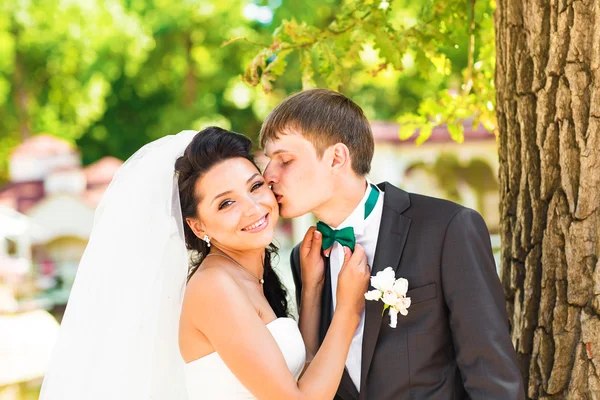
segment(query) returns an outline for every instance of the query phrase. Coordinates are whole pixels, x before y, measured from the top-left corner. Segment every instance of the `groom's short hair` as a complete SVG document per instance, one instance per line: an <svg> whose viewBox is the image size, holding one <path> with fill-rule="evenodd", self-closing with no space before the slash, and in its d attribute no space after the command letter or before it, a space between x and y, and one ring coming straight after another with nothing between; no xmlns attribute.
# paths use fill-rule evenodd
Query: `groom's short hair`
<svg viewBox="0 0 600 400"><path fill-rule="evenodd" d="M361 108L347 97L337 92L325 89L310 89L295 94L286 98L269 114L263 123L260 134L260 143L263 148L268 140L276 139L290 128L297 130L314 145L318 156L322 157L325 150L336 143L342 143L348 147L350 154L352 168L357 175L364 176L369 173L374 151L374 140L370 125Z"/></svg>

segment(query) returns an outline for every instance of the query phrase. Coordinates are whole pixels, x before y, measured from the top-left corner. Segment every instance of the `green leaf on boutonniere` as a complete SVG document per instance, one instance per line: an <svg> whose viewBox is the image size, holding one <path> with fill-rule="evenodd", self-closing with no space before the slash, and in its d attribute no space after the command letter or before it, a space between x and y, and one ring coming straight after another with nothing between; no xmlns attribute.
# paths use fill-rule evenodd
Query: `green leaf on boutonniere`
<svg viewBox="0 0 600 400"><path fill-rule="evenodd" d="M382 316L383 316L385 312L390 306L389 304L384 304L384 306L382 312Z"/></svg>

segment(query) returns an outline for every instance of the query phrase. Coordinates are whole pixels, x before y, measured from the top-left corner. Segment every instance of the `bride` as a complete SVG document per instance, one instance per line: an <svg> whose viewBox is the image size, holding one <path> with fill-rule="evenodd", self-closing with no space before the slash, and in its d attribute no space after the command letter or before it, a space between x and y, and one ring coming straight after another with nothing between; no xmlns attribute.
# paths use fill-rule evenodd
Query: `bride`
<svg viewBox="0 0 600 400"><path fill-rule="evenodd" d="M120 168L96 211L93 231L81 262L61 327L61 333L43 384L40 400L120 399L161 399L188 400L211 399L326 399L334 397L342 375L349 346L360 319L369 277L364 251L358 246L352 254L347 251L337 290L337 306L325 340L317 352L318 312L325 265L320 255L321 237L311 227L302 244L302 276L305 293L315 293L303 300L298 324L288 316L286 294L271 266L271 258L277 249L271 244L279 206L251 157L251 140L239 134L212 127L199 132L187 131L162 138L143 147ZM304 363L307 353L311 361Z"/></svg>

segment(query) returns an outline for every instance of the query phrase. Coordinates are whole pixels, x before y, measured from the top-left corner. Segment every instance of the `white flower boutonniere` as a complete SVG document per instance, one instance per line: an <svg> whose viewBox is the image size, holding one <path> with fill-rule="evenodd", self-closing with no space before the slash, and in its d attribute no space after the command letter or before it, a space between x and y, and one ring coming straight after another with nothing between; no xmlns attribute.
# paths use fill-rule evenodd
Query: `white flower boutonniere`
<svg viewBox="0 0 600 400"><path fill-rule="evenodd" d="M364 294L366 300L371 300L375 301L382 300L384 304L383 312L389 308L390 322L390 327L396 328L397 324L397 314L407 315L411 303L411 299L405 296L408 290L408 280L401 278L395 279L394 269L388 267L371 277L371 284L375 289Z"/></svg>

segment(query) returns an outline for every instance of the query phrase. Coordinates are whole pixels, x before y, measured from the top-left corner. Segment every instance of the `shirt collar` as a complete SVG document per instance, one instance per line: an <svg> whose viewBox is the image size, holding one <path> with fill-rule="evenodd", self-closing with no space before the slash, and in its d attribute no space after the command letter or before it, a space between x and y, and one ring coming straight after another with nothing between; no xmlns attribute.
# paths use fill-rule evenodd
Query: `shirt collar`
<svg viewBox="0 0 600 400"><path fill-rule="evenodd" d="M380 190L368 179L366 179L367 185L364 195L362 199L358 205L353 211L338 227L333 229L342 229L346 227L354 227L354 234L362 234L364 230L365 225L364 212L365 204L373 187L375 187L375 190Z"/></svg>

